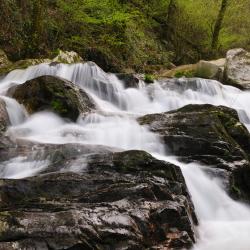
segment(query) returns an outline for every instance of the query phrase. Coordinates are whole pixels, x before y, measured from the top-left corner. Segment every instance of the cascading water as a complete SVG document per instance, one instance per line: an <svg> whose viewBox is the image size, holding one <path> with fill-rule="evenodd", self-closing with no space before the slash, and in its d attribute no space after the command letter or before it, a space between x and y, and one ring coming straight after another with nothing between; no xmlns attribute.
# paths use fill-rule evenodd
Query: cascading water
<svg viewBox="0 0 250 250"><path fill-rule="evenodd" d="M199 225L198 229L199 235L199 240L193 249L194 250L249 250L250 242L249 234L250 230L250 209L246 205L233 201L226 193L223 189L222 184L219 179L210 177L208 177L199 165L193 163L185 165L174 158L164 156L154 155L158 158L172 163L181 167L184 176L189 190L191 194L199 221Z"/></svg>
<svg viewBox="0 0 250 250"><path fill-rule="evenodd" d="M138 124L136 118L144 114L164 112L179 108L188 104L204 104L223 105L236 109L242 122L250 128L250 113L248 109L250 92L245 92L229 86L224 86L217 81L198 79L184 79L163 81L148 85L141 84L138 88L124 88L123 84L114 74L107 74L93 63L66 65L61 64L53 65L44 64L30 67L26 70L16 70L10 73L0 81L0 96L5 102L12 125L8 129L7 134L14 139L22 139L46 143L63 144L68 143L95 144L116 147L123 149L142 149L154 154L158 158L172 162L181 167L193 199L200 222L199 231L200 239L194 248L196 250L224 250L229 249L245 250L249 249L250 243L248 236L250 229L250 209L230 199L217 180L213 180L203 173L200 166L186 166L176 160L165 156L164 147L159 138L145 127ZM94 100L99 110L84 117L80 117L76 123L67 122L53 113L45 112L37 113L28 117L24 109L14 100L6 96L10 87L42 75L51 75L61 77L73 82L85 90ZM0 174L2 178L21 178L33 175L46 168L49 164L49 160L39 160L32 162L28 159L18 157L1 163L1 170ZM71 170L77 171L78 166L72 166Z"/></svg>

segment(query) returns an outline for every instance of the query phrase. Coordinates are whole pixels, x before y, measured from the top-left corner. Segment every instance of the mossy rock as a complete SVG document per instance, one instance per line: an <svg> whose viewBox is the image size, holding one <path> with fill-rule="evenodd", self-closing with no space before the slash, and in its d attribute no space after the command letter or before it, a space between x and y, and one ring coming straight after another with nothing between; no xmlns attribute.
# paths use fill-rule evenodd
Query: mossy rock
<svg viewBox="0 0 250 250"><path fill-rule="evenodd" d="M45 110L52 111L56 113L65 118L69 118L70 120L75 121L81 113L87 113L95 108L93 103L86 93L82 90L72 83L63 79L57 77L49 76L42 76L29 81L21 85L16 86L10 89L9 91L12 95L19 103L23 104L29 113L32 114L36 112Z"/></svg>
<svg viewBox="0 0 250 250"><path fill-rule="evenodd" d="M37 65L43 63L48 63L46 64L53 63L62 63L67 64L82 63L83 59L75 52L71 51L66 51L58 50L57 54L53 59L45 58L29 59L21 60L14 62L9 61L5 53L1 50L0 51L0 76L5 75L14 70L21 69L25 69L31 66Z"/></svg>
<svg viewBox="0 0 250 250"><path fill-rule="evenodd" d="M153 75L149 74L145 74L144 79L145 82L148 83L154 83L155 77Z"/></svg>

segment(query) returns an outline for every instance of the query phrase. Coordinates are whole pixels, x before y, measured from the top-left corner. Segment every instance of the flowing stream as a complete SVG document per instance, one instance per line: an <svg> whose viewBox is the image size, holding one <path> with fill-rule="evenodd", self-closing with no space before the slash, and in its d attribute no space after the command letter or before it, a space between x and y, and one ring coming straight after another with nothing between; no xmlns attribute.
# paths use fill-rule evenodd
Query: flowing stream
<svg viewBox="0 0 250 250"><path fill-rule="evenodd" d="M136 118L149 113L158 113L173 110L189 104L204 104L223 105L236 109L242 122L250 129L250 92L245 92L229 86L224 86L216 81L200 79L194 79L188 80L184 79L163 81L148 85L141 81L137 88L125 88L123 83L113 74L107 74L92 62L83 64L67 65L59 64L51 66L47 64L29 67L25 70L16 70L10 73L4 78L0 80L0 98L5 101L11 124L7 132L10 137L46 143L59 144L73 143L103 145L121 148L125 150L130 149L138 149L145 150L153 154L157 158L168 161L180 166L182 170L192 197L200 224L198 228L199 238L194 250L250 250L250 208L234 201L227 195L218 179L213 179L205 174L201 166L194 164L185 165L172 156L168 156L158 136L149 131L146 126L141 126L137 123ZM42 75L52 75L61 77L73 82L86 91L93 99L97 107L97 111L84 117L80 117L76 123L66 121L55 114L45 111L28 116L24 108L13 99L6 96L10 87L23 83L29 80ZM8 161L0 163L0 178L22 178L36 174L50 165L49 159L31 161L23 157L17 157Z"/></svg>

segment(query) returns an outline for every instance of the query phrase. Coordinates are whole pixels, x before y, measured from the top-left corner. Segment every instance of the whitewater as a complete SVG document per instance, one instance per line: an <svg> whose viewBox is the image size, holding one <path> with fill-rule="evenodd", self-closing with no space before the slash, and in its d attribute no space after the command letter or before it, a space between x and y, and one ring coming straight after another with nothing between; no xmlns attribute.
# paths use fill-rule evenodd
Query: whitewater
<svg viewBox="0 0 250 250"><path fill-rule="evenodd" d="M240 119L250 131L250 92L240 90L230 86L225 86L216 81L201 79L188 80L184 78L177 80L156 81L148 86L141 80L136 88L125 88L124 83L113 74L107 74L94 63L89 62L84 64L74 64L70 65L60 64L53 65L43 64L32 66L25 70L15 70L0 80L0 98L5 101L11 124L6 133L14 140L20 139L45 143L63 144L72 143L102 145L120 148L124 150L134 149L145 150L159 159L171 162L181 167L184 176L193 201L199 221L197 242L193 250L250 250L250 208L245 205L231 199L224 190L220 180L208 176L200 165L196 163L184 164L179 162L177 158L167 152L159 136L153 133L145 126L139 125L136 119L143 115L164 112L177 109L188 104L203 104L224 105L237 110ZM45 111L30 116L26 111L17 101L7 96L9 88L42 75L57 76L69 80L84 90L95 102L97 110L85 116L80 116L75 123L67 121L53 113ZM34 175L47 168L51 162L45 157L31 161L24 157L17 157L8 161L0 163L0 177L17 179Z"/></svg>

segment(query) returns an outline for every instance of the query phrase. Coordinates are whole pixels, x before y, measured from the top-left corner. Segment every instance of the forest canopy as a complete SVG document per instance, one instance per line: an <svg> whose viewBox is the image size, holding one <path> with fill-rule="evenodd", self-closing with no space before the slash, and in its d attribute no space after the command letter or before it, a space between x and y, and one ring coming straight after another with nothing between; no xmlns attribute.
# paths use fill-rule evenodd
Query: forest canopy
<svg viewBox="0 0 250 250"><path fill-rule="evenodd" d="M158 67L168 67L170 63L178 64L192 63L202 59L209 59L223 56L228 49L236 47L250 48L250 21L249 17L250 5L250 0L101 0L0 0L1 15L0 20L0 46L13 61L25 58L52 56L60 49L77 51L85 60L98 61L105 70L112 71L149 71Z"/></svg>

